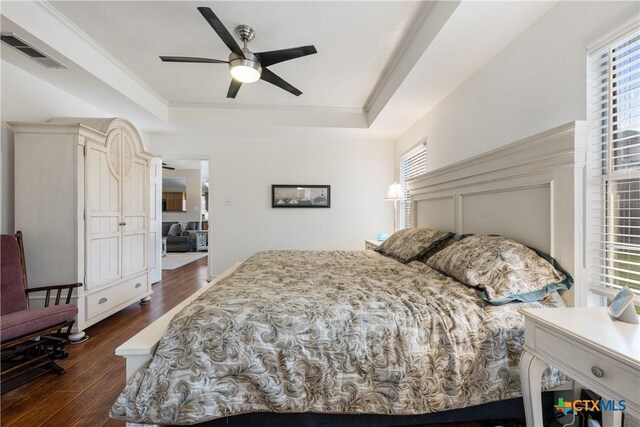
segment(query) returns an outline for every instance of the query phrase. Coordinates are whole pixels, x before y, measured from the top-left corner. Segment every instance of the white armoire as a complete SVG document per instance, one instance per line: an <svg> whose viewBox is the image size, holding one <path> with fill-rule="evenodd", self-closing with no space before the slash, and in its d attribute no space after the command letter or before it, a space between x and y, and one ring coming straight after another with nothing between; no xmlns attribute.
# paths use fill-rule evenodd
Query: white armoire
<svg viewBox="0 0 640 427"><path fill-rule="evenodd" d="M149 161L152 156L145 151L140 135L130 122L120 118L96 119L61 118L45 123L9 122L15 134L15 227L24 233L26 266L30 287L77 282L83 283L74 299L79 311L71 338L75 342L84 339L84 329L102 320L136 301L147 302L152 291L148 276L149 213Z"/></svg>

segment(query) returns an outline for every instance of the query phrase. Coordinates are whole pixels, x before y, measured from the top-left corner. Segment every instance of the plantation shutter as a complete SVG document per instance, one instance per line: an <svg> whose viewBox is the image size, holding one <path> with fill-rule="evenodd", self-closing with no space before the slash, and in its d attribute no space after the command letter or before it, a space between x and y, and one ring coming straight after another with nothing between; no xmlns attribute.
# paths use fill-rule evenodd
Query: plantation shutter
<svg viewBox="0 0 640 427"><path fill-rule="evenodd" d="M404 193L404 200L402 201L401 212L401 228L408 228L412 226L411 213L411 204L409 196L408 187L406 183L408 180L426 172L426 142L422 142L419 146L404 155L401 161L401 182Z"/></svg>
<svg viewBox="0 0 640 427"><path fill-rule="evenodd" d="M589 56L590 77L589 82L589 114L591 123L590 136L591 140L589 178L590 248L590 273L592 290L598 294L610 296L620 288L626 285L640 297L640 34L637 29Z"/></svg>

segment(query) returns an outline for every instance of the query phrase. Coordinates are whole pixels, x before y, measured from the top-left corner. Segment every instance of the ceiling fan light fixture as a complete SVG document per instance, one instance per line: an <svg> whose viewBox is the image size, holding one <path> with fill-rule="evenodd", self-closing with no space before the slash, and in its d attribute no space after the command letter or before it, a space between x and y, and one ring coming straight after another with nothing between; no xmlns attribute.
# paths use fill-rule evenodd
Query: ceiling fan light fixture
<svg viewBox="0 0 640 427"><path fill-rule="evenodd" d="M243 83L252 83L260 79L262 71L262 67L261 66L252 53L247 50L245 53L245 57L241 57L232 53L230 56L229 65L231 74L234 79Z"/></svg>
<svg viewBox="0 0 640 427"><path fill-rule="evenodd" d="M261 73L256 67L254 67L243 65L238 65L234 66L231 66L230 71L233 78L243 83L251 83L255 82L260 79Z"/></svg>
<svg viewBox="0 0 640 427"><path fill-rule="evenodd" d="M238 25L235 29L236 36L243 42L244 48L240 47L235 39L216 15L209 7L196 7L199 12L231 52L227 61L210 58L175 56L159 56L163 62L189 63L207 63L211 64L228 63L230 73L233 77L227 92L227 98L235 98L243 83L252 83L260 79L290 93L295 96L301 96L302 92L270 70L269 66L305 56L318 53L314 45L301 46L292 48L253 53L246 45L255 37L255 31L248 25Z"/></svg>

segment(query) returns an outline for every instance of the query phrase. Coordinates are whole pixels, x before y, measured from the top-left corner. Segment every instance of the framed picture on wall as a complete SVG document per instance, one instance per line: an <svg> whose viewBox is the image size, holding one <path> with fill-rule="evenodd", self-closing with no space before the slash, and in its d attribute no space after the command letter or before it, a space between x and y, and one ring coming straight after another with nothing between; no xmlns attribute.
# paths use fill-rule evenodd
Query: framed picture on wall
<svg viewBox="0 0 640 427"><path fill-rule="evenodd" d="M272 185L272 208L330 208L330 202L331 190L330 185Z"/></svg>

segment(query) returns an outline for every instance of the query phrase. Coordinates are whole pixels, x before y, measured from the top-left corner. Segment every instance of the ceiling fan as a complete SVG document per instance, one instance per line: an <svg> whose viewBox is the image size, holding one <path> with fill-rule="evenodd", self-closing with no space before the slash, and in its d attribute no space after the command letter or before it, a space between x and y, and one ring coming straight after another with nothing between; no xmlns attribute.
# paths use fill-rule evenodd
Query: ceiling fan
<svg viewBox="0 0 640 427"><path fill-rule="evenodd" d="M163 162L162 163L162 168L164 169L171 170L175 170L175 167L168 166L167 163Z"/></svg>
<svg viewBox="0 0 640 427"><path fill-rule="evenodd" d="M249 25L238 25L235 29L235 33L243 43L243 48L241 48L219 19L209 7L197 7L199 11L226 45L231 51L228 61L198 57L164 56L159 56L163 62L206 63L228 63L232 79L227 94L227 98L235 98L240 88L243 83L251 83L261 79L298 96L303 93L267 68L267 67L281 62L317 53L316 48L311 45L279 50L255 53L248 49L247 43L254 39L256 33Z"/></svg>

